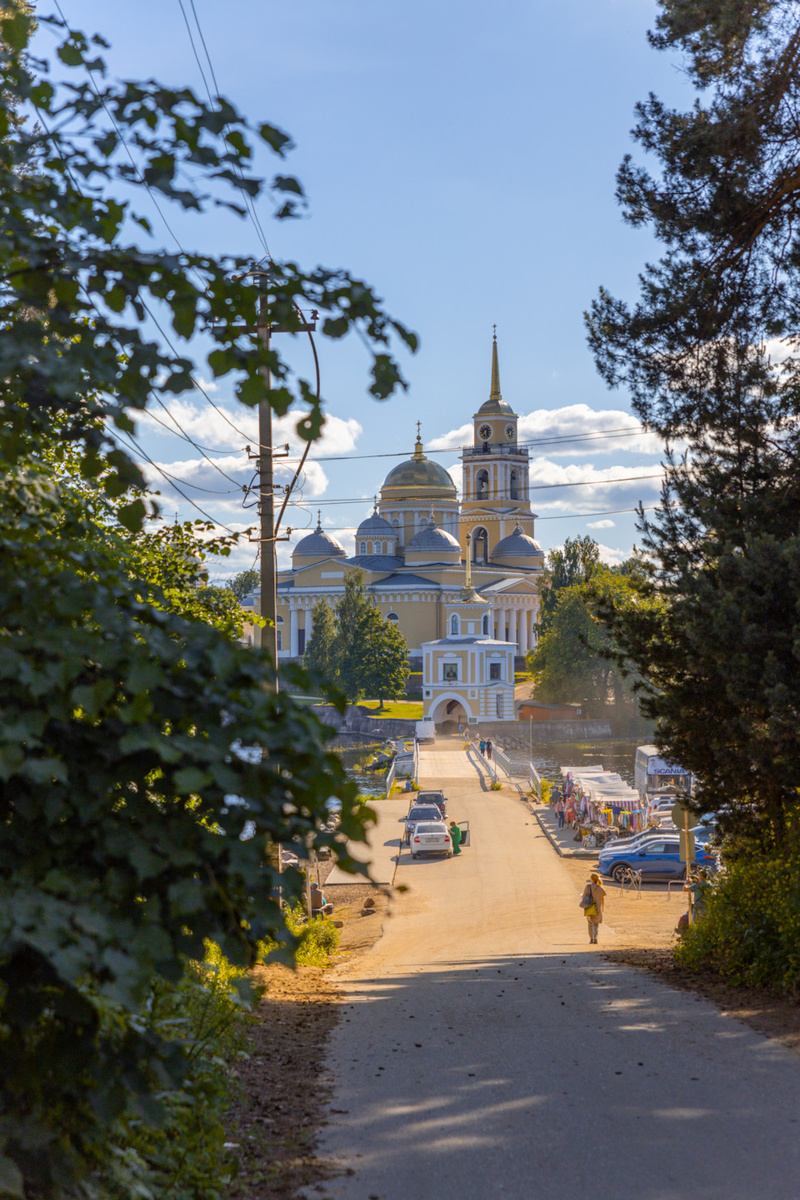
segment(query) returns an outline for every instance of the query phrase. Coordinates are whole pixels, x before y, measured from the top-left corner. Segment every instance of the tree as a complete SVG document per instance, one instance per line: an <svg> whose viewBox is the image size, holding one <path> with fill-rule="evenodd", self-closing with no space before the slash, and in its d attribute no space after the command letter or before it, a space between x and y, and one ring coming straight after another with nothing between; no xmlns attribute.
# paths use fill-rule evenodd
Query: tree
<svg viewBox="0 0 800 1200"><path fill-rule="evenodd" d="M311 637L306 645L304 653L304 666L318 675L330 685L335 681L337 673L337 633L334 613L324 596L314 606L312 613L313 624Z"/></svg>
<svg viewBox="0 0 800 1200"><path fill-rule="evenodd" d="M395 335L412 348L416 339L383 312L370 289L344 272L272 262L259 279L237 278L251 263L137 244L152 231L131 197L154 197L199 212L213 202L243 213L242 199L262 190L248 168L254 137L283 159L291 143L268 122L253 129L224 99L205 105L188 90L170 90L155 82L107 84L99 39L67 31L56 54L72 77L62 86L27 55L32 22L25 6L6 5L0 15L0 441L0 1019L3 1065L0 1075L0 1188L11 1195L73 1195L88 1168L110 1163L109 1134L123 1112L157 1121L159 1091L180 1080L189 1047L142 1018L154 988L179 979L187 958L201 959L207 938L241 964L253 961L260 937L291 943L275 899L277 878L264 851L268 841L296 841L299 850L331 840L320 829L331 793L342 799L342 830L350 839L364 836L353 787L325 746L327 733L310 712L263 686L274 667L263 653L236 646L229 601L202 587L202 549L185 525L142 534L144 519L153 514L137 468L119 439L136 434L132 413L193 386L195 366L184 344L198 331L214 343L206 363L215 376L232 375L239 400L251 406L264 397L262 373L268 367L275 382L266 397L277 414L301 404L300 434L316 438L324 418L314 391L251 333L263 301L272 320L290 329L300 324L302 303L323 312L322 334L337 339L357 329L372 347L372 394L384 398L401 379L387 348ZM303 196L297 179L278 173L269 186L280 218L290 216ZM70 482L50 458L55 423L78 464ZM163 342L147 339L147 315L172 324ZM301 894L300 873L287 872L280 883L290 899ZM113 517L98 510L101 496L113 502ZM304 690L307 677L292 669L289 679ZM19 118L35 108L37 125Z"/></svg>
<svg viewBox="0 0 800 1200"><path fill-rule="evenodd" d="M540 586L539 628L542 633L546 630L558 603L562 590L577 584L588 582L599 563L599 549L596 542L587 534L573 539L566 538L563 549L555 549L548 552L547 564Z"/></svg>
<svg viewBox="0 0 800 1200"><path fill-rule="evenodd" d="M379 709L383 711L385 699L395 700L404 692L409 673L408 656L408 646L403 635L393 622L387 620L375 607L371 607L366 614L362 629L361 690L365 696L379 698Z"/></svg>
<svg viewBox="0 0 800 1200"><path fill-rule="evenodd" d="M408 674L408 648L402 635L376 608L366 592L361 571L351 571L346 578L343 598L336 604L337 632L336 649L337 681L352 703L365 695L378 697L382 709L384 699L397 697L403 690Z"/></svg>
<svg viewBox="0 0 800 1200"><path fill-rule="evenodd" d="M602 290L586 320L598 367L608 384L629 386L638 415L667 439L687 438L686 455L668 454L661 503L653 519L640 518L649 572L644 604L600 608L623 654L639 667L644 710L655 719L658 743L701 777L700 806L713 810L725 796L726 825L784 853L797 839L797 794L794 765L799 756L798 616L794 600L800 544L797 535L800 363L795 353L800 299L797 214L800 201L800 137L795 118L800 80L796 67L800 19L796 5L773 0L744 5L725 0L663 0L651 42L660 49L678 49L700 97L690 112L671 111L653 95L639 107L635 137L661 164L657 177L626 159L618 175L618 196L632 225L649 224L667 248L660 261L644 268L639 301L631 308Z"/></svg>
<svg viewBox="0 0 800 1200"><path fill-rule="evenodd" d="M233 577L227 581L226 588L240 601L256 589L260 584L260 577L259 572L254 569L248 569L238 573Z"/></svg>
<svg viewBox="0 0 800 1200"><path fill-rule="evenodd" d="M556 604L546 630L541 637L537 648L528 655L527 664L534 677L533 693L537 699L561 702L579 702L587 711L596 713L613 702L619 717L627 710L634 712L633 680L628 678L612 653L615 647L608 633L595 617L596 606L612 597L620 607L629 602L632 594L631 570L627 567L613 569L600 564L593 567L590 582L578 583L559 589Z"/></svg>

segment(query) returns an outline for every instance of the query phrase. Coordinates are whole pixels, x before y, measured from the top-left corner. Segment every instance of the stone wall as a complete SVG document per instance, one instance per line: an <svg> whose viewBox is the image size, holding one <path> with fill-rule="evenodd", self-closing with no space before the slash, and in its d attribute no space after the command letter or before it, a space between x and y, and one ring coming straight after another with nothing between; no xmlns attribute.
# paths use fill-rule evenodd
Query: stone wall
<svg viewBox="0 0 800 1200"><path fill-rule="evenodd" d="M344 733L349 732L368 734L378 740L384 740L389 738L414 736L417 723L412 720L371 717L356 706L349 706L344 716L331 706L314 706L313 712L322 722L331 726Z"/></svg>
<svg viewBox="0 0 800 1200"><path fill-rule="evenodd" d="M468 727L469 735L477 732L480 736L493 738L503 747L516 750L527 750L532 740L534 746L547 742L578 742L614 736L612 724L604 720L577 720L573 721L537 722L520 721L510 722L483 722Z"/></svg>

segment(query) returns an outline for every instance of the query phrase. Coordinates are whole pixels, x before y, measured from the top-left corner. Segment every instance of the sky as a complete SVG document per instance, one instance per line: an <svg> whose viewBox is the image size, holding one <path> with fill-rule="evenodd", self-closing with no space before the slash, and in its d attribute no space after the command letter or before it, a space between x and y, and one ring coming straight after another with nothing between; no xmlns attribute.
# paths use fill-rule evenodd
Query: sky
<svg viewBox="0 0 800 1200"><path fill-rule="evenodd" d="M692 98L678 61L650 48L646 36L657 11L651 0L463 0L458 6L438 0L306 0L300 4L261 0L139 0L132 6L97 0L59 0L70 25L108 38L110 75L203 88L186 20L206 72L196 15L220 91L252 120L269 120L290 133L296 145L286 166L302 180L310 202L303 220L275 222L269 199L258 203L259 218L271 255L312 266L345 267L374 286L389 311L420 335L420 351L399 356L409 390L381 403L367 395L369 358L356 338L337 343L318 338L327 427L310 457L338 459L309 463L288 514L293 537L279 544L279 565L288 565L291 548L322 512L322 525L352 550L354 533L390 468L412 452L418 419L426 450L460 482L458 447L472 441L472 416L489 394L492 330L496 324L503 397L520 416L519 439L530 441L530 474L537 539L546 551L579 534L594 537L606 562L623 562L636 543L635 507L658 499L662 451L655 437L642 432L623 391L610 392L595 370L582 318L601 284L623 299L636 297L638 271L659 252L648 232L627 227L615 202L615 173L625 152L643 158L630 136L635 104L650 92L687 107ZM255 516L242 508L242 487L254 474L244 446L256 443L257 416L236 403L226 382L215 385L199 373L204 389L176 398L172 414L208 457L146 415L138 420L145 452L206 512L229 529L245 529ZM204 252L264 255L255 224L211 209L199 217L169 212L181 244ZM167 520L198 515L163 475L146 465ZM254 564L255 546L245 538L230 558L210 568L220 579ZM311 376L310 352L300 340L286 352L301 375ZM277 423L276 442L300 446L290 418ZM154 242L171 250L175 245L153 210ZM51 32L40 32L39 50L54 45ZM266 174L276 168L265 154L259 165Z"/></svg>

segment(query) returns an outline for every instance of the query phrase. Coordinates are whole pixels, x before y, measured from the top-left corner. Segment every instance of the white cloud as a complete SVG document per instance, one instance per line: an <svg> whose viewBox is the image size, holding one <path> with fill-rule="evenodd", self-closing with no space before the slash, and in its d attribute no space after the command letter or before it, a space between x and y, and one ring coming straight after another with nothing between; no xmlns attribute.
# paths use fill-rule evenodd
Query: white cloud
<svg viewBox="0 0 800 1200"><path fill-rule="evenodd" d="M587 524L587 528L592 529L603 529L616 527L616 523L609 519L605 519L594 522L590 522Z"/></svg>
<svg viewBox="0 0 800 1200"><path fill-rule="evenodd" d="M584 404L577 404L555 409L538 409L520 416L518 426L519 443L542 442L554 438L570 438L575 440L546 447L547 455L562 457L585 457L591 455L607 454L612 450L658 457L663 454L663 445L657 435L641 432L640 422L631 414L622 410L595 410ZM433 440L428 444L431 450L454 449L473 444L473 425L469 422Z"/></svg>
<svg viewBox="0 0 800 1200"><path fill-rule="evenodd" d="M654 503L659 495L663 472L652 464L613 466L599 469L589 464L560 464L545 458L537 458L530 465L531 500L533 508L541 515L556 515L560 512L585 511L590 516L593 510L609 510L633 508L641 501L646 504Z"/></svg>
<svg viewBox="0 0 800 1200"><path fill-rule="evenodd" d="M598 544L598 552L601 561L610 565L619 565L631 557L631 552L608 547L602 544Z"/></svg>
<svg viewBox="0 0 800 1200"><path fill-rule="evenodd" d="M169 429L179 436L178 424L191 439L212 450L242 450L245 442L256 448L258 441L258 412L241 405L235 406L219 404L216 409L203 400L175 397L166 403L167 413L157 405L152 405L152 411L130 414L141 429L164 436ZM326 414L321 437L312 447L311 458L324 455L352 453L363 428L358 421ZM297 434L296 425L306 412L301 409L293 409L284 416L273 419L273 442L277 446L288 442L293 456L302 453L307 443Z"/></svg>

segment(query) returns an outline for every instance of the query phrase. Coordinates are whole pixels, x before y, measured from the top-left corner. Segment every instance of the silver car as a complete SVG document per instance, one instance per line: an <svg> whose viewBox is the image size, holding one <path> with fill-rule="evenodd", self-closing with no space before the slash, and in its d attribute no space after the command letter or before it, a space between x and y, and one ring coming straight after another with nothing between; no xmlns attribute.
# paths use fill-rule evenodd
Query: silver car
<svg viewBox="0 0 800 1200"><path fill-rule="evenodd" d="M412 860L423 854L443 854L450 858L453 852L451 835L444 821L421 821L412 828L409 841Z"/></svg>

